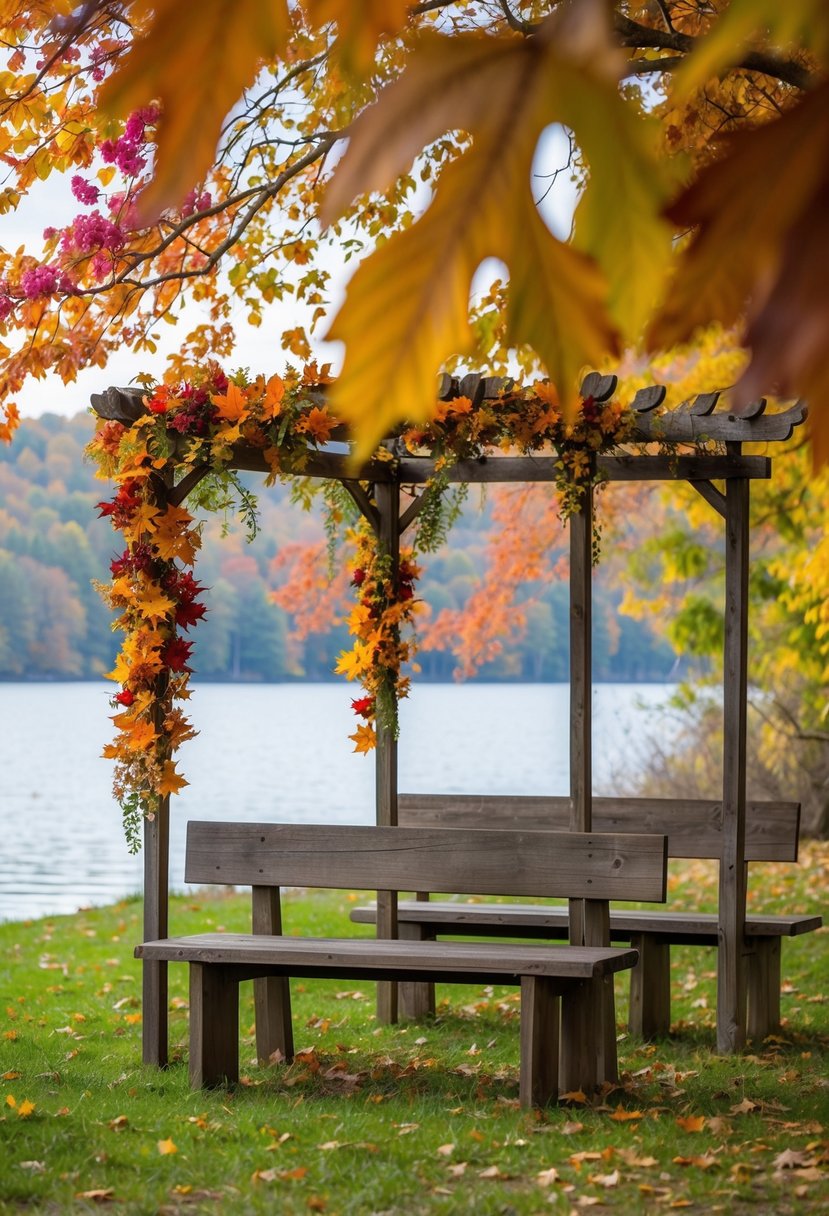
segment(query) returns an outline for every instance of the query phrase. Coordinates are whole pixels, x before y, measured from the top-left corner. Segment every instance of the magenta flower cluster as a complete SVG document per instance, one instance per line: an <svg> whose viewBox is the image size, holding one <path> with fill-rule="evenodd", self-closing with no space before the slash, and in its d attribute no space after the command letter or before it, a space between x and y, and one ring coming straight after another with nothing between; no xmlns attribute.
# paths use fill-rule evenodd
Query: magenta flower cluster
<svg viewBox="0 0 829 1216"><path fill-rule="evenodd" d="M144 141L146 126L157 122L159 111L154 105L132 113L126 123L124 134L118 140L104 140L100 146L101 155L105 163L115 165L127 177L135 177L146 165L146 156L142 155L140 149Z"/></svg>
<svg viewBox="0 0 829 1216"><path fill-rule="evenodd" d="M100 191L98 187L85 179L81 175L77 174L71 178L71 187L72 193L77 200L85 205L92 205L98 201Z"/></svg>
<svg viewBox="0 0 829 1216"><path fill-rule="evenodd" d="M183 201L181 207L181 213L182 217L188 217L197 212L201 212L210 208L212 204L212 197L209 191L195 188L188 192Z"/></svg>

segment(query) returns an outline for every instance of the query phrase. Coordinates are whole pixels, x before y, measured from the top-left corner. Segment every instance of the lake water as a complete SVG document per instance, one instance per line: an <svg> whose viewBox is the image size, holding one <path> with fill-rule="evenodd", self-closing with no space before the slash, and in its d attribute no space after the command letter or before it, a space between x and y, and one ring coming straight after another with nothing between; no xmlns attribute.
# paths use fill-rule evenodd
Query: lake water
<svg viewBox="0 0 829 1216"><path fill-rule="evenodd" d="M111 764L99 756L111 733L108 684L0 684L0 921L70 912L81 906L106 903L141 890L141 860L126 851L118 807L110 793ZM319 685L200 685L194 689L189 711L200 736L182 747L180 765L191 783L173 802L171 837L171 886L181 888L185 823L190 818L372 823L374 815L374 758L353 754L347 734L355 728L347 686ZM419 685L402 707L399 759L399 788L413 792L564 794L568 789L569 691L567 685L470 685ZM658 710L673 690L667 685L601 685L594 688L594 790L616 792L650 736L668 730Z"/></svg>

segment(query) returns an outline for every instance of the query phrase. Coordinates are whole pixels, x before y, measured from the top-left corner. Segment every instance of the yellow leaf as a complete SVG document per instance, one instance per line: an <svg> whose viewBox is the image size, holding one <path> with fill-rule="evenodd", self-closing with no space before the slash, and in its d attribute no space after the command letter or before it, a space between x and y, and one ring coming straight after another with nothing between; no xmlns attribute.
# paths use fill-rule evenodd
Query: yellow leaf
<svg viewBox="0 0 829 1216"><path fill-rule="evenodd" d="M675 1121L678 1127L688 1132L701 1132L705 1126L706 1122L705 1116L700 1115L698 1116L678 1116Z"/></svg>
<svg viewBox="0 0 829 1216"><path fill-rule="evenodd" d="M178 1149L172 1139L168 1138L168 1139L157 1141L157 1150L160 1155L170 1155L178 1152Z"/></svg>
<svg viewBox="0 0 829 1216"><path fill-rule="evenodd" d="M161 795L176 794L185 786L189 784L183 776L177 772L175 761L168 760L164 764L162 772L162 776L157 788L157 792Z"/></svg>
<svg viewBox="0 0 829 1216"><path fill-rule="evenodd" d="M620 1122L637 1120L643 1118L643 1112L638 1110L632 1111L628 1111L621 1108L617 1108L610 1117L614 1120Z"/></svg>
<svg viewBox="0 0 829 1216"><path fill-rule="evenodd" d="M382 35L397 33L404 25L411 0L307 0L309 15L314 23L321 26L330 21L336 21L338 30L335 51L346 74L366 75L373 66L378 41Z"/></svg>
<svg viewBox="0 0 829 1216"><path fill-rule="evenodd" d="M357 753L368 753L376 748L376 735L373 726L369 724L359 724L355 733L348 737L355 743L353 751Z"/></svg>
<svg viewBox="0 0 829 1216"><path fill-rule="evenodd" d="M121 118L155 100L162 104L154 179L140 200L145 219L156 216L163 208L177 205L190 187L204 178L213 162L222 122L245 88L254 83L261 60L273 61L286 47L291 29L287 0L201 0L197 9L178 0L140 0L130 9L133 24L152 13L151 24L100 91L99 105L104 113Z"/></svg>
<svg viewBox="0 0 829 1216"><path fill-rule="evenodd" d="M19 1118L28 1118L34 1111L36 1107L34 1103L28 1100L23 1100L17 1107L17 1113Z"/></svg>
<svg viewBox="0 0 829 1216"><path fill-rule="evenodd" d="M597 185L618 179L625 201L639 205L644 228L636 227L637 249L658 212L663 195L646 140L623 112L625 104L607 77L615 68L614 52L604 36L603 3L584 0L568 7L569 18L551 17L532 40L471 35L422 38L405 73L352 126L349 147L326 194L322 220L332 222L358 193L387 187L424 145L448 129L462 128L473 135L472 147L443 172L431 206L414 226L393 236L357 269L329 335L346 343L345 367L331 391L331 406L356 429L358 459L369 455L388 428L404 415L419 422L434 413L434 378L445 359L469 351L468 296L473 273L487 256L499 257L511 270L506 332L509 345L531 345L557 384L564 404L576 402L579 370L618 348L617 333L607 314L608 288L593 259L555 239L542 221L530 192L532 165L539 134L553 121L566 121L579 136L582 126ZM637 324L668 249L666 229L647 257L635 295L614 276L612 302L615 312L632 311ZM611 266L625 237L620 224L599 238L591 210L582 224L585 244ZM571 28L576 12L582 25Z"/></svg>

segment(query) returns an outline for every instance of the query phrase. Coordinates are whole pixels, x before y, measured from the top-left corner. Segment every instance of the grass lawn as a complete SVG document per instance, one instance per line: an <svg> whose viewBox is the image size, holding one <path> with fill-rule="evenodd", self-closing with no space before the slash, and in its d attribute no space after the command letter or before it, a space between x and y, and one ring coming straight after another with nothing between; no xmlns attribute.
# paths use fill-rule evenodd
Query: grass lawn
<svg viewBox="0 0 829 1216"><path fill-rule="evenodd" d="M136 900L67 917L0 925L0 1212L256 1213L498 1214L601 1211L656 1213L682 1208L713 1213L815 1213L829 1211L829 930L783 943L783 1032L734 1059L715 1055L715 951L675 949L672 960L674 1026L671 1039L650 1045L625 1036L626 980L617 976L621 1084L595 1099L528 1114L517 1109L519 1001L515 989L444 988L434 1022L378 1028L372 987L310 981L293 983L297 1060L290 1066L256 1067L251 985L242 985L242 1083L233 1090L191 1093L187 1084L187 968L171 966L171 1068L161 1072L141 1066L140 966L131 955L141 936L141 904ZM805 844L800 866L752 865L751 908L825 913L829 845ZM248 929L248 899L206 894L175 899L170 932ZM348 925L349 893L288 895L287 931L334 935L358 930ZM706 863L684 862L671 870L671 907L713 908L716 871Z"/></svg>

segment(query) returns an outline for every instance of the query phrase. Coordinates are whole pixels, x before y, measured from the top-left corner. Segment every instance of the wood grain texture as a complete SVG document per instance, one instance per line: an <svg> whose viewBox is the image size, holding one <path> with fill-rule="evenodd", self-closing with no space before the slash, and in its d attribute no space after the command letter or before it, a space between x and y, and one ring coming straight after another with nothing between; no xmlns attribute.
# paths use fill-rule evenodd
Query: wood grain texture
<svg viewBox="0 0 829 1216"><path fill-rule="evenodd" d="M554 986L540 977L523 976L521 982L520 1071L519 1101L522 1108L542 1107L558 1099L560 1004L561 999Z"/></svg>
<svg viewBox="0 0 829 1216"><path fill-rule="evenodd" d="M642 1039L651 1039L667 1035L670 1030L670 943L649 932L631 934L631 942L639 953L639 961L631 973L629 1012L629 1031Z"/></svg>
<svg viewBox="0 0 829 1216"><path fill-rule="evenodd" d="M558 947L500 943L387 941L370 938L307 938L285 937L266 939L247 934L208 933L144 943L136 947L135 957L245 968L244 977L275 974L330 976L376 976L378 972L412 977L431 976L440 982L463 982L472 976L476 982L519 983L521 975L539 975L569 981L598 977L634 966L637 952L624 948Z"/></svg>
<svg viewBox="0 0 829 1216"><path fill-rule="evenodd" d="M191 821L188 825L185 882L239 885L308 886L370 890L413 890L523 896L601 897L662 901L665 897L665 839L662 835L510 832L479 830L291 824L263 824Z"/></svg>
<svg viewBox="0 0 829 1216"><path fill-rule="evenodd" d="M748 958L747 977L747 993L748 1015L747 1029L748 1037L759 1044L768 1036L780 1032L781 954L781 938L765 937L754 942L755 950Z"/></svg>
<svg viewBox="0 0 829 1216"><path fill-rule="evenodd" d="M275 1056L288 1060L293 1058L294 1052L289 981L285 977L254 979L254 998L257 1058L260 1063L266 1064ZM252 933L268 937L282 934L282 921L279 889L274 887L256 887L252 887Z"/></svg>
<svg viewBox="0 0 829 1216"><path fill-rule="evenodd" d="M665 834L668 838L668 856L674 858L719 858L722 847L722 802L718 800L592 797L593 828L599 832L634 832ZM398 813L400 826L549 830L566 830L569 823L569 799L565 797L502 795L399 794ZM746 861L797 861L801 804L794 802L751 800L746 805L745 856Z"/></svg>
<svg viewBox="0 0 829 1216"><path fill-rule="evenodd" d="M169 898L169 798L164 797L153 819L144 819L144 878L143 931L145 939L162 938L168 934ZM168 1062L168 983L167 964L162 961L145 962L142 971L142 1056L144 1063L164 1068Z"/></svg>
<svg viewBox="0 0 829 1216"><path fill-rule="evenodd" d="M462 901L400 901L398 912L401 927L408 924L421 926L424 936L444 934L536 937L545 940L567 939L569 932L568 906L514 903L466 903ZM632 934L649 932L676 944L692 944L714 946L718 945L718 917L716 913L673 912L657 910L639 911L611 909L609 923L611 939L615 941L629 941ZM822 917L818 915L750 914L745 919L746 939L794 937L814 931L822 926ZM349 917L356 923L375 923L376 909L371 905L353 908Z"/></svg>
<svg viewBox="0 0 829 1216"><path fill-rule="evenodd" d="M726 484L724 646L723 655L723 756L722 843L719 872L719 936L717 996L717 1047L721 1053L735 1053L744 1047L746 1032L746 976L744 958L744 926L746 910L747 867L745 861L748 620L749 528L749 482L732 481Z"/></svg>
<svg viewBox="0 0 829 1216"><path fill-rule="evenodd" d="M217 967L194 964L190 968L190 1058L189 1062L190 1082L192 1088L210 1087L236 1082L239 1076L238 1059L239 1034L238 983L232 971Z"/></svg>

